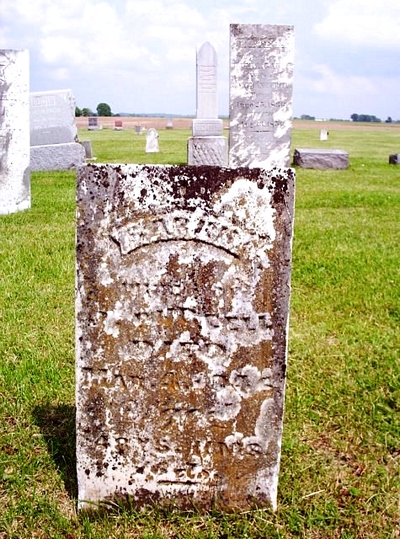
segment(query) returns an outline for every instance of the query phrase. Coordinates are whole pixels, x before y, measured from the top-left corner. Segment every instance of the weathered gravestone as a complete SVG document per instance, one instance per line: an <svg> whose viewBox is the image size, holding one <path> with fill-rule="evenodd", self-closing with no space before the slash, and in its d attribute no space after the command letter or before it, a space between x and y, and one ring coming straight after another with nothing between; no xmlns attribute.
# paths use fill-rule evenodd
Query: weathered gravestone
<svg viewBox="0 0 400 539"><path fill-rule="evenodd" d="M218 508L240 510L259 505L276 506L285 382L294 188L294 172L290 169L273 170L137 165L88 165L81 169L77 184L77 465L80 509L121 497L138 505L171 500L180 507Z"/></svg>
<svg viewBox="0 0 400 539"><path fill-rule="evenodd" d="M188 165L207 165L226 166L228 161L228 153L226 137L222 136L223 128L223 121L217 117L217 55L213 46L208 41L199 48L196 57L196 119L193 120L192 127L192 136L188 141Z"/></svg>
<svg viewBox="0 0 400 539"><path fill-rule="evenodd" d="M323 170L330 169L346 169L349 165L349 154L343 150L333 149L302 148L299 148L294 150L293 164L302 168Z"/></svg>
<svg viewBox="0 0 400 539"><path fill-rule="evenodd" d="M58 170L69 170L81 165L85 160L85 153L82 145L78 143L77 130L75 122L75 101L72 91L67 89L54 91L36 92L30 94L30 142L31 146L30 159L30 166L32 171Z"/></svg>
<svg viewBox="0 0 400 539"><path fill-rule="evenodd" d="M229 167L244 166L270 168L276 166L289 166L292 120L292 90L294 47L294 30L292 26L284 26L249 24L232 24L230 28L231 48L230 73L230 121L229 144Z"/></svg>
<svg viewBox="0 0 400 539"><path fill-rule="evenodd" d="M123 130L123 124L122 120L115 120L114 125L114 130Z"/></svg>
<svg viewBox="0 0 400 539"><path fill-rule="evenodd" d="M145 149L146 153L155 153L159 152L159 145L158 140L159 136L157 131L155 128L151 128L147 131L146 138L146 145Z"/></svg>
<svg viewBox="0 0 400 539"><path fill-rule="evenodd" d="M31 203L30 196L30 184L29 161L30 148L29 137L29 52L25 50L15 50L5 49L0 51L0 214L7 214L30 208Z"/></svg>

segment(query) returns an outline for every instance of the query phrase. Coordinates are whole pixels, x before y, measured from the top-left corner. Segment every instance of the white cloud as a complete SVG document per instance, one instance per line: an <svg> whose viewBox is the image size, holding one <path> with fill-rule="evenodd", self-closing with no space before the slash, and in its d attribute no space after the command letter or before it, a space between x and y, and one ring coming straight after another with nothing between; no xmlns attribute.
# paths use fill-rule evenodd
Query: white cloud
<svg viewBox="0 0 400 539"><path fill-rule="evenodd" d="M316 64L310 70L317 75L307 79L307 83L311 92L315 92L319 94L324 94L335 95L339 98L348 96L350 94L362 95L369 94L373 94L377 92L377 90L371 78L362 76L346 75L342 75L335 72L327 65L322 64Z"/></svg>
<svg viewBox="0 0 400 539"><path fill-rule="evenodd" d="M372 48L400 48L400 0L334 0L330 6L326 17L320 22L315 25L314 29L317 35L328 40L338 40L345 43Z"/></svg>

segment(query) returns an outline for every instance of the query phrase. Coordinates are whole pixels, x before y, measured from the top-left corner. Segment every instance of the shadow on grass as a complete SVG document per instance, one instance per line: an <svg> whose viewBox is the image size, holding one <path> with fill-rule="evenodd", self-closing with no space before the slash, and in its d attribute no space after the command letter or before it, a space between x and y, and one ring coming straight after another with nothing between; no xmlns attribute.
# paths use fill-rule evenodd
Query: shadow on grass
<svg viewBox="0 0 400 539"><path fill-rule="evenodd" d="M61 476L69 496L74 499L78 499L77 498L76 452L75 407L71 405L62 405L54 406L50 404L36 406L33 411L33 417L35 422L39 427L47 445L49 453L51 456L58 472Z"/></svg>

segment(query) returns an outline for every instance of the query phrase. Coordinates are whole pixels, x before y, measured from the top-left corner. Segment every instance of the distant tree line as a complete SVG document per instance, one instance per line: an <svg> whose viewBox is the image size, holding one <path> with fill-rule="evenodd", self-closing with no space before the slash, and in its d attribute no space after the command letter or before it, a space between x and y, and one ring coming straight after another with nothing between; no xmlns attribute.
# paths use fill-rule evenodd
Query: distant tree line
<svg viewBox="0 0 400 539"><path fill-rule="evenodd" d="M357 122L367 122L380 123L381 119L373 115L353 113L350 117L352 121Z"/></svg>
<svg viewBox="0 0 400 539"><path fill-rule="evenodd" d="M95 113L89 108L83 108L81 109L78 107L75 108L75 116L78 117L83 116L87 117L92 116L115 116L112 114L111 107L106 103L99 103L96 108L97 113Z"/></svg>

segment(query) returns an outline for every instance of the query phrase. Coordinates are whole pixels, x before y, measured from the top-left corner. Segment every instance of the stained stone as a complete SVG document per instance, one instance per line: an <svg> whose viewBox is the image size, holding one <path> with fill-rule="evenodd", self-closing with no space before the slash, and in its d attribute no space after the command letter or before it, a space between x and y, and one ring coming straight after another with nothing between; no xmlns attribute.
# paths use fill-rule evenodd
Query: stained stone
<svg viewBox="0 0 400 539"><path fill-rule="evenodd" d="M290 169L274 170L135 165L87 165L79 171L77 199L77 294L76 298L77 346L77 466L80 509L116 499L137 505L173 503L182 508L193 507L244 510L257 505L275 507L280 456L286 363L294 186L294 172Z"/></svg>
<svg viewBox="0 0 400 539"><path fill-rule="evenodd" d="M190 137L188 141L188 162L190 165L201 166L201 165L226 166L228 157L227 139L223 136L197 136L195 137Z"/></svg>
<svg viewBox="0 0 400 539"><path fill-rule="evenodd" d="M267 168L289 166L292 120L292 89L294 50L294 31L292 26L283 26L252 24L232 24L230 28L231 48L230 75L230 120L229 167L247 166Z"/></svg>
<svg viewBox="0 0 400 539"><path fill-rule="evenodd" d="M343 150L333 149L300 148L294 150L293 164L302 168L311 169L318 169L322 170L329 169L346 169L349 165L349 154Z"/></svg>
<svg viewBox="0 0 400 539"><path fill-rule="evenodd" d="M201 119L194 119L192 123L192 133L194 137L201 136L221 136L223 129L223 120L215 118L213 119L207 119L209 120Z"/></svg>
<svg viewBox="0 0 400 539"><path fill-rule="evenodd" d="M30 156L29 119L29 52L25 50L18 50L2 49L0 53L0 214L7 214L30 208L31 204L30 195L30 183L29 162Z"/></svg>

